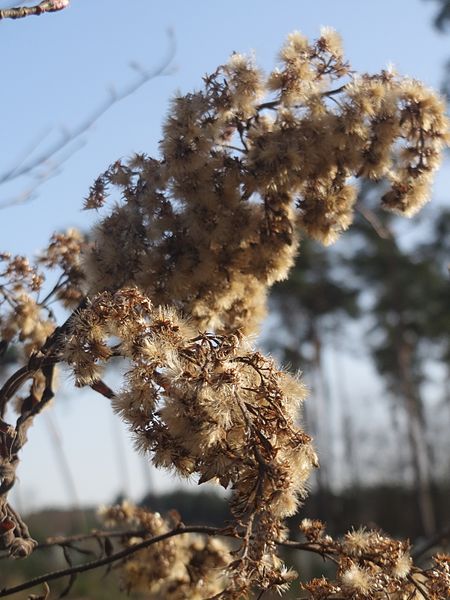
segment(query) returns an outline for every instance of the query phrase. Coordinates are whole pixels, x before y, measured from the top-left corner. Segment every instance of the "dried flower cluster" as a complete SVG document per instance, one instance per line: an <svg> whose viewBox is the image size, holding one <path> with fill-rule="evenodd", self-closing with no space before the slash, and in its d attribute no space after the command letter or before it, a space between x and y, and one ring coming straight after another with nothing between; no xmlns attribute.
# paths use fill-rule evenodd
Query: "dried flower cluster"
<svg viewBox="0 0 450 600"><path fill-rule="evenodd" d="M232 511L244 536L240 557L235 563L235 586L240 592L256 579L265 587L270 587L273 577L278 582L279 574L275 567L272 575L270 568L278 564L274 543L285 535L282 520L296 512L299 498L305 495L305 484L311 469L318 462L308 437L296 424L299 405L305 394L303 385L285 373L278 371L272 361L251 349L238 335L198 334L171 309L153 308L148 299L135 289L123 289L115 293L102 292L74 317L65 346L65 359L73 368L79 385L92 384L100 378L102 366L110 356L122 356L131 361L124 390L114 398L113 405L134 434L138 449L151 452L155 465L173 469L182 476L199 475L199 483L212 480L233 489Z"/></svg>
<svg viewBox="0 0 450 600"><path fill-rule="evenodd" d="M84 276L81 267L81 253L88 247L80 233L72 228L64 233L54 233L48 246L42 253L36 265L31 265L28 259L22 256L12 256L7 253L0 254L0 335L3 343L22 342L22 348L28 356L40 350L57 325L50 305L51 301L57 300L67 308L74 308L79 304L84 295L82 291ZM45 277L42 266L49 270L57 270L59 274L55 283L49 291L44 289Z"/></svg>
<svg viewBox="0 0 450 600"><path fill-rule="evenodd" d="M328 244L351 224L357 192L355 178L385 179L391 184L382 201L387 209L412 216L428 198L431 177L439 163L442 148L449 139L443 101L420 83L386 70L377 75L355 75L344 60L338 35L327 28L313 45L299 33L291 34L280 54L281 66L266 77L244 55L234 54L229 62L204 79L204 90L175 98L164 128L160 161L138 155L127 164L116 163L96 180L86 201L86 208L99 208L105 202L110 184L120 187L124 201L96 226L94 247L86 260L90 292L136 284L157 305L172 304L196 321L199 328L221 332L239 328L247 333L256 330L263 316L266 288L287 275L298 247L298 226L309 235Z"/></svg>
<svg viewBox="0 0 450 600"><path fill-rule="evenodd" d="M64 307L72 307L80 303L82 296L80 285L84 279L80 264L81 251L86 245L78 232L71 230L53 236L48 247L38 260L36 265L31 265L25 257L0 254L0 359L11 345L17 349L17 357L25 361L25 365L11 376L0 388L0 549L6 550L14 557L19 558L30 555L36 545L20 516L8 502L8 494L14 485L20 452L27 440L27 433L36 415L46 407L54 396L55 365L60 362L59 331L50 303L57 299ZM8 401L13 400L18 417L15 426L9 424L4 420ZM53 269L59 272L56 281L50 289L45 289L46 284L42 266L48 271ZM30 380L29 391L20 396L20 389Z"/></svg>
<svg viewBox="0 0 450 600"><path fill-rule="evenodd" d="M304 519L299 528L308 540L309 548L320 553L325 557L334 559L337 564L337 573L335 582L320 577L300 586L309 593L309 599L320 600L350 598L354 600L443 600L450 597L450 557L442 555L433 556L433 566L425 571L414 566L409 551L409 542L394 540L377 531L371 531L360 529L349 532L342 540L338 541L325 534L325 528L322 522Z"/></svg>
<svg viewBox="0 0 450 600"><path fill-rule="evenodd" d="M231 561L230 550L227 544L216 538L211 539L189 534L184 534L166 539L158 544L137 552L124 562L120 569L122 586L128 593L132 591L144 593L146 598L151 599L183 600L187 598L194 600L201 600L215 596L227 586L225 568ZM121 505L101 508L98 513L108 527L129 525L137 527L145 532L141 537L134 537L124 540L124 546L129 547L150 538L164 534L178 524L174 518L167 520L157 513L152 513L124 501Z"/></svg>
<svg viewBox="0 0 450 600"><path fill-rule="evenodd" d="M48 336L54 330L54 324L42 310L36 299L36 294L41 289L44 279L43 275L22 256L12 256L4 252L0 257L2 271L0 273L0 307L3 311L0 315L0 335L5 344L16 338L25 344L25 351L29 354L33 351L39 349L45 342Z"/></svg>
<svg viewBox="0 0 450 600"><path fill-rule="evenodd" d="M310 471L318 462L309 437L298 425L298 411L306 392L301 382L285 373L253 348L247 335L257 331L265 311L265 298L270 285L287 276L298 248L300 230L328 245L352 224L358 178L387 181L389 188L381 200L386 209L412 216L428 198L430 182L449 137L443 102L420 83L386 70L377 75L354 75L344 58L338 34L326 28L312 45L299 32L291 35L280 53L280 66L265 78L249 58L238 53L204 80L203 90L175 98L164 128L160 161L136 154L127 164L116 162L94 182L84 206L98 210L105 204L111 185L120 188L123 201L101 218L90 245L75 231L55 235L39 262L44 268L61 270L59 279L43 298L43 275L24 258L1 255L0 316L1 352L9 342L23 341L29 361L0 388L0 544L14 556L23 556L35 547L25 525L7 502L27 428L53 395L53 371L59 361L71 366L77 386L88 385L112 399L113 407L129 426L139 449L150 454L155 465L168 468L183 476L197 475L199 483L212 480L232 490L230 535L240 540L232 553L219 542L188 538L165 540L124 561L124 587L143 590L152 597L189 598L221 597L237 600L250 596L252 589L284 591L293 577L278 557L277 544L289 545L283 520L297 511ZM338 561L337 581L314 580L303 586L314 599L345 598L350 600L440 598L448 591L448 561L438 556L432 569L420 572L412 568L406 543L393 541L378 533L357 531L338 543L324 534L322 524L304 522L302 529L308 541L302 546ZM147 530L143 540L167 532L169 524L160 517L127 505L106 511L106 517L122 523L130 521ZM123 388L115 395L101 379L106 365L116 356L127 362ZM15 428L3 421L5 407L27 380L32 380L28 396L16 404L20 415ZM54 299L75 310L61 327L57 327L48 301ZM226 565L226 580L218 575Z"/></svg>
<svg viewBox="0 0 450 600"><path fill-rule="evenodd" d="M300 525L300 531L306 542L280 541L280 545L320 554L325 560L333 561L336 566L335 580L328 580L323 577L300 583L303 598L322 600L444 600L450 596L450 557L440 554L433 556L431 568L421 569L412 563L409 542L394 540L379 531L362 529L349 531L342 539L334 539L326 533L324 524L316 520L304 519ZM161 538L157 553L152 545L135 553L121 565L120 572L123 585L128 592L137 591L146 592L146 597L154 598L162 597L175 600L183 598L236 598L230 590L230 570L226 568L234 553L226 543L217 542L217 535L231 535L229 530L216 530L213 544L210 539L186 533L177 513L164 520L160 515L125 502L117 506L100 508L100 516L108 527L134 526L143 533L139 537L123 536L121 542L122 547L128 548L143 541ZM297 578L297 574L291 570L283 572L284 582L288 584ZM281 585L277 587L281 592L285 586Z"/></svg>
<svg viewBox="0 0 450 600"><path fill-rule="evenodd" d="M58 280L51 294L67 308L75 308L81 301L84 296L82 289L84 285L84 273L81 266L81 254L89 247L85 239L77 230L70 228L66 232L56 233L51 237L49 245L42 253L39 259L39 263L48 269L57 269L60 273Z"/></svg>

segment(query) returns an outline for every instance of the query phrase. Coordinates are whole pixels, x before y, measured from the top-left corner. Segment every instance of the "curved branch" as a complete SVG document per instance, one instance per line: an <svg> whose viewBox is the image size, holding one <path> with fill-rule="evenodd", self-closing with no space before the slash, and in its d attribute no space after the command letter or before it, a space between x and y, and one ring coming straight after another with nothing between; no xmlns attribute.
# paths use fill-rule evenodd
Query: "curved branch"
<svg viewBox="0 0 450 600"><path fill-rule="evenodd" d="M98 560L90 561L83 564L55 571L37 577L18 585L0 590L0 598L5 597L50 581L92 570L116 562L152 545L178 535L193 533L203 534L208 536L223 535L232 535L229 533L224 533L224 530L212 527L204 526L189 526L172 530L164 534L145 540L139 544L135 544L125 549Z"/></svg>
<svg viewBox="0 0 450 600"><path fill-rule="evenodd" d="M105 557L45 574L34 578L21 584L8 588L0 589L0 598L5 597L50 581L92 570L114 563L153 545L179 535L188 534L199 534L209 536L218 536L236 539L243 539L228 528L218 528L207 526L181 526L155 537L148 539ZM71 543L93 539L119 537L139 537L149 532L145 530L130 531L93 531L88 534L81 534L65 537L50 538L45 542L38 545L36 549L44 549L58 545L63 546ZM324 558L337 563L336 558L319 546L310 542L302 543L291 540L277 542L277 545L292 549L302 550L320 555Z"/></svg>
<svg viewBox="0 0 450 600"><path fill-rule="evenodd" d="M298 542L289 540L285 540L287 541L277 543L279 544L277 545L294 550L303 550L320 555L323 559L327 559L333 562L337 565L339 564L339 561L331 554L329 549L327 550L319 545L309 542Z"/></svg>
<svg viewBox="0 0 450 600"><path fill-rule="evenodd" d="M8 401L26 381L32 377L35 372L44 367L54 365L60 361L57 357L51 357L43 356L29 361L29 363L16 371L10 377L4 384L0 390L0 417L3 417L6 405Z"/></svg>

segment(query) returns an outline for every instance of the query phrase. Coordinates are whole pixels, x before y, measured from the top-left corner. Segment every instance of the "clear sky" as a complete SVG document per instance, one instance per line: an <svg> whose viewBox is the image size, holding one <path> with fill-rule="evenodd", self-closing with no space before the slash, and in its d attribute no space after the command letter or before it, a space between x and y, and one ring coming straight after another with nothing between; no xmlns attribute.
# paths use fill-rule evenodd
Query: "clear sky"
<svg viewBox="0 0 450 600"><path fill-rule="evenodd" d="M72 0L70 9L57 13L15 21L0 21L0 50L2 59L0 174L15 165L37 139L41 143L29 159L78 126L115 89L119 91L137 79L130 62L149 70L160 65L169 47L168 29L172 30L177 45L170 75L154 79L125 101L115 105L82 137L83 147L69 146L75 152L58 169L58 173L39 188L37 196L29 202L0 210L0 249L30 255L44 246L53 231L71 226L88 228L96 216L79 210L94 178L114 160L137 151L156 155L161 123L166 113L170 97L177 89L186 92L200 85L202 76L224 62L232 51L254 52L260 65L267 70L273 66L276 53L288 33L297 29L311 37L317 36L321 25L330 25L341 33L348 58L356 70L377 71L392 62L400 73L410 75L438 88L444 63L450 56L450 36L440 35L432 27L435 3L422 0L314 0L281 0L275 3L264 0L189 1L117 0ZM139 496L147 485L142 463L128 447L128 438L112 415L105 400L91 392L74 395L66 381L63 394L57 399L50 418L42 417L31 430L29 444L24 448L17 499L25 508L68 503L70 496L53 449L53 424L57 429L77 485L78 497L82 503L107 502L125 485L133 496ZM20 195L35 184L30 177L0 186L0 204ZM439 178L436 194L444 199L450 178L447 168ZM152 472L152 479L157 491L173 484ZM58 162L47 163L41 171L52 171ZM364 390L363 380L354 384ZM124 475L123 460L129 473ZM0 2L0 8L12 3Z"/></svg>

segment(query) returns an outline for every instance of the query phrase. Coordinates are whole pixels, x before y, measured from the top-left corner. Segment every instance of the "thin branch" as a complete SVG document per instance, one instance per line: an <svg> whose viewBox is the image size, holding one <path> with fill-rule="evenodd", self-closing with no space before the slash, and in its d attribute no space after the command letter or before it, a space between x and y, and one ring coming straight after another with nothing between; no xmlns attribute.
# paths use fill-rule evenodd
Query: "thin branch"
<svg viewBox="0 0 450 600"><path fill-rule="evenodd" d="M425 600L431 600L431 599L427 591L422 584L417 581L413 576L409 575L407 577L408 580L416 589Z"/></svg>
<svg viewBox="0 0 450 600"><path fill-rule="evenodd" d="M176 50L176 46L173 32L169 31L169 46L167 54L159 66L150 71L140 68L138 72L138 78L127 86L121 91L112 93L83 121L76 127L68 132L48 148L39 154L32 160L23 164L20 168L16 167L9 169L0 176L0 184L6 183L28 174L54 157L71 143L85 133L107 112L114 106L127 98L136 92L147 83L154 78L168 74L168 67L173 60ZM11 200L6 203L0 204L0 209L11 205Z"/></svg>
<svg viewBox="0 0 450 600"><path fill-rule="evenodd" d="M322 558L327 559L333 562L338 565L339 561L331 555L329 551L327 551L319 545L307 542L299 542L288 540L279 543L278 545L291 549L298 550L304 550L312 553L319 554Z"/></svg>
<svg viewBox="0 0 450 600"><path fill-rule="evenodd" d="M8 179L12 178L12 176L17 169L21 167L31 156L43 142L46 138L47 139L51 132L51 128L47 127L47 128L38 134L29 144L24 150L23 148L21 155L15 160L15 164L10 170L5 172L2 177L6 177Z"/></svg>
<svg viewBox="0 0 450 600"><path fill-rule="evenodd" d="M87 298L85 296L76 308L61 326L58 326L48 338L40 350L41 356L34 355L29 359L28 364L22 367L12 374L0 390L0 418L4 415L6 404L21 386L41 368L51 366L56 364L61 361L58 355L58 345L61 337L70 327L73 319L77 312L86 306Z"/></svg>
<svg viewBox="0 0 450 600"><path fill-rule="evenodd" d="M0 9L0 20L8 18L15 19L23 18L29 16L38 16L47 13L61 11L69 6L69 0L44 0L37 5L30 7L15 7L3 9Z"/></svg>
<svg viewBox="0 0 450 600"><path fill-rule="evenodd" d="M148 534L148 529L139 529L137 530L113 530L109 531L101 530L93 530L89 533L81 534L76 534L69 536L58 536L48 537L45 541L40 543L36 546L35 551L40 550L45 550L53 548L56 546L63 547L68 547L79 552L86 552L73 544L77 543L92 540L108 539L115 538L122 538L143 537ZM0 560L6 559L10 559L9 553L0 555Z"/></svg>
<svg viewBox="0 0 450 600"><path fill-rule="evenodd" d="M369 209L361 204L360 204L355 208L372 227L377 234L381 239L392 239L393 237L392 233L389 228L384 225L373 211Z"/></svg>
<svg viewBox="0 0 450 600"><path fill-rule="evenodd" d="M193 533L201 534L209 536L224 535L223 530L212 527L202 526L190 526L172 530L164 534L151 538L122 550L103 558L72 567L51 572L34 578L21 584L8 588L4 588L0 590L0 598L25 590L50 581L99 568L125 558L152 545L178 535Z"/></svg>
<svg viewBox="0 0 450 600"><path fill-rule="evenodd" d="M270 110L277 109L281 103L281 99L276 99L276 100L264 102L256 106L256 110L259 111L270 109ZM346 89L347 85L345 84L340 87L323 92L321 94L322 97L331 97L338 94L342 92ZM301 105L294 105L295 108L299 108Z"/></svg>
<svg viewBox="0 0 450 600"><path fill-rule="evenodd" d="M78 542L95 539L110 538L142 537L148 533L148 530L144 529L140 529L138 530L114 530L110 531L98 530L94 530L89 533L83 534L77 534L70 536L56 536L47 538L45 542L39 544L36 548L36 550L41 549L45 549L53 547L57 545L61 546Z"/></svg>
<svg viewBox="0 0 450 600"><path fill-rule="evenodd" d="M82 139L78 140L70 149L69 144L73 141L69 139L66 146L61 150L66 150L63 156L59 156L57 161L53 164L49 163L46 165L46 169L40 172L29 173L35 180L30 186L17 195L9 198L0 203L0 210L12 206L16 206L30 201L37 197L37 191L42 185L58 175L62 172L61 168L72 156L86 145L86 141ZM10 180L15 179L16 175L17 166L10 170L11 175L8 179ZM36 165L37 168L42 165ZM34 167L32 167L31 172Z"/></svg>
<svg viewBox="0 0 450 600"><path fill-rule="evenodd" d="M33 376L41 367L50 366L55 364L60 361L55 357L50 358L46 356L35 358L30 360L28 364L18 370L8 379L0 390L0 416L3 416L7 402L25 382Z"/></svg>
<svg viewBox="0 0 450 600"><path fill-rule="evenodd" d="M0 598L5 597L41 584L46 584L51 581L67 577L73 578L77 575L84 572L94 570L103 566L111 565L153 545L179 535L188 534L197 534L209 536L218 536L243 540L242 535L239 535L229 528L218 528L207 526L179 526L163 534L147 539L116 552L88 562L51 572L31 579L18 585L0 590ZM83 551L72 544L79 542L104 539L142 537L149 533L147 529L115 531L94 530L87 534L80 534L64 537L51 537L37 546L35 550L51 548L57 545L63 548L70 548L79 552ZM300 550L318 554L324 559L329 560L338 565L339 561L333 555L338 549L326 549L318 543L308 542L300 542L292 540L275 542L279 546L295 550ZM429 598L425 589L412 577L408 575L408 580L425 598ZM449 533L449 527L440 533L440 540L445 538ZM433 546L437 543L437 535L433 539ZM417 558L417 552L411 555Z"/></svg>
<svg viewBox="0 0 450 600"><path fill-rule="evenodd" d="M16 472L19 462L19 452L27 441L27 431L34 419L48 404L54 396L53 384L55 365L62 359L59 355L61 336L70 326L76 310L68 318L62 326L56 328L41 348L38 354L33 354L27 364L11 376L0 390L0 521L8 520L10 534L7 538L3 539L2 546L13 558L23 558L30 555L38 543L31 538L27 527L19 515L12 509L7 500L8 495L14 485L16 478ZM29 394L21 403L20 414L14 427L3 421L3 416L7 403L16 392L28 379L32 379ZM37 390L34 375L38 370L42 371L45 381L44 391ZM84 308L86 301L85 297L79 304L79 309Z"/></svg>
<svg viewBox="0 0 450 600"><path fill-rule="evenodd" d="M101 380L96 381L90 385L91 389L92 389L98 393L109 399L113 399L116 395L112 389L105 383Z"/></svg>
<svg viewBox="0 0 450 600"><path fill-rule="evenodd" d="M209 536L219 536L237 539L243 539L228 528L223 529L207 526L182 526L169 531L161 535L150 538L102 558L48 573L34 578L21 584L8 588L0 589L0 598L5 597L50 581L92 570L117 562L155 544L179 535L188 534L199 534ZM93 531L88 534L81 534L65 537L48 538L46 542L38 545L36 549L44 549L58 545L63 547L76 542L92 539L130 537L140 537L149 532L145 530L127 531L119 531ZM313 543L301 543L290 540L286 541L277 542L277 545L288 548L302 550L318 554L324 558L337 563L334 557Z"/></svg>

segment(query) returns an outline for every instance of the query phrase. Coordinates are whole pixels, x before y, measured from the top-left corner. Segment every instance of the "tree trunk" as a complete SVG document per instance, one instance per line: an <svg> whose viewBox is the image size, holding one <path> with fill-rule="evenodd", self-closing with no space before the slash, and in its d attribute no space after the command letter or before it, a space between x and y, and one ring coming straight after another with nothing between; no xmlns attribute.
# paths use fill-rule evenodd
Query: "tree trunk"
<svg viewBox="0 0 450 600"><path fill-rule="evenodd" d="M329 400L326 396L327 389L322 366L322 345L319 333L312 322L311 326L310 339L314 348L314 356L313 361L315 378L315 383L312 396L310 402L314 403L315 413L315 426L317 438L316 445L318 452L320 467L317 472L317 499L320 518L326 521L331 519L330 506L328 501L330 490L330 426L328 417L329 413Z"/></svg>
<svg viewBox="0 0 450 600"><path fill-rule="evenodd" d="M431 536L435 531L436 527L434 506L432 494L432 482L429 451L426 440L426 427L422 404L417 387L412 380L412 349L410 344L402 340L399 346L399 352L398 356L402 389L408 421L408 434L417 493L419 510L423 531L426 536Z"/></svg>

